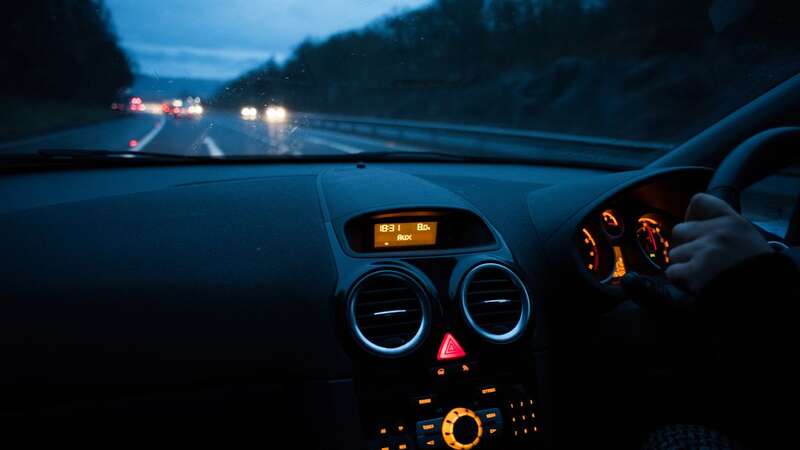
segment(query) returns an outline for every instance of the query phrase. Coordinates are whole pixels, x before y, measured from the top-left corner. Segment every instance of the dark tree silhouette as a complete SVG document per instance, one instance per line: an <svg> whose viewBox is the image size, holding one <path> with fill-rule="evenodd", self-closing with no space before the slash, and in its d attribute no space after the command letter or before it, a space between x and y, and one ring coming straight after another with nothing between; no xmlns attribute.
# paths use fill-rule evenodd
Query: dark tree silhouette
<svg viewBox="0 0 800 450"><path fill-rule="evenodd" d="M263 105L278 101L296 110L485 123L641 138L679 139L752 97L758 91L800 68L797 21L800 4L797 0L771 0L754 3L756 9L722 33L715 30L709 17L710 0L436 0L427 6L383 19L357 30L340 33L322 41L307 41L300 44L282 66L269 63L232 81L215 98L216 105L240 108L241 104ZM752 72L755 63L767 68L755 76Z"/></svg>
<svg viewBox="0 0 800 450"><path fill-rule="evenodd" d="M3 3L4 26L0 27L0 41L4 46L0 58L0 90L6 96L52 100L80 101L86 103L105 103L112 100L122 88L131 85L133 78L130 65L126 56L117 43L117 39L111 28L109 14L102 0L17 0Z"/></svg>

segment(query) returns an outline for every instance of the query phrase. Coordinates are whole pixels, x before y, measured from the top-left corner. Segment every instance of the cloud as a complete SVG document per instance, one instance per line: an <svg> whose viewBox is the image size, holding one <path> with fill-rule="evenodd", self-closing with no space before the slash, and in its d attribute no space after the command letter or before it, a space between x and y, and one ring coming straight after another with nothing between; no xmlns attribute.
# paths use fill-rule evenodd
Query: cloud
<svg viewBox="0 0 800 450"><path fill-rule="evenodd" d="M224 79L232 78L263 63L271 56L285 58L297 44L307 37L323 38L337 32L364 26L377 18L404 8L421 6L431 0L106 0L116 32L141 72L152 74L156 72L167 76Z"/></svg>
<svg viewBox="0 0 800 450"><path fill-rule="evenodd" d="M220 49L186 46L179 46L133 42L123 42L122 46L132 56L138 67L138 72L150 75L216 79L228 79L233 78L243 72L259 65L271 58L282 61L287 57L281 52L234 48L226 49Z"/></svg>

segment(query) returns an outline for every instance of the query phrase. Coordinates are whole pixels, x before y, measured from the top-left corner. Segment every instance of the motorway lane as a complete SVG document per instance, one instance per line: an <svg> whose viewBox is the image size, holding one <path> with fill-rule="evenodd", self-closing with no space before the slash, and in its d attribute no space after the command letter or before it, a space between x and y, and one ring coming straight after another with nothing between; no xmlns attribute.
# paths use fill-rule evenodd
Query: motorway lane
<svg viewBox="0 0 800 450"><path fill-rule="evenodd" d="M171 116L139 114L74 129L9 143L0 143L0 153L32 153L42 149L73 149L129 151L145 151L184 155L221 157L225 156L314 155L352 154L367 151L423 151L428 150L417 146L401 144L389 138L369 138L338 131L311 129L290 121L285 123L271 124L261 120L244 120L238 114L210 111L198 119L177 119Z"/></svg>
<svg viewBox="0 0 800 450"><path fill-rule="evenodd" d="M132 139L140 140L155 131L163 121L163 117L145 114L138 114L123 117L99 123L20 140L0 143L0 154L17 153L34 153L38 150L45 149L73 149L96 150L130 150L129 144Z"/></svg>
<svg viewBox="0 0 800 450"><path fill-rule="evenodd" d="M400 150L407 151L423 151L427 149L406 145L401 145L389 139L369 138L349 134L345 132L334 132L303 127L302 122L268 123L262 120L245 120L235 114L212 112L207 114L201 119L170 119L162 132L150 144L147 150L152 151L197 155L224 156L246 155L250 156L271 155L315 155L350 154L372 151Z"/></svg>

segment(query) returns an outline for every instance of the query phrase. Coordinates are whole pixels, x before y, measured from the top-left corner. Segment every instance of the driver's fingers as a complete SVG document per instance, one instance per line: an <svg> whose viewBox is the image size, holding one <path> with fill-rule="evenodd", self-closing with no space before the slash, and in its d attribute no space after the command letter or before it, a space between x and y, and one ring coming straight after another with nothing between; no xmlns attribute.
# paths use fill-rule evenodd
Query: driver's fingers
<svg viewBox="0 0 800 450"><path fill-rule="evenodd" d="M669 252L670 263L672 264L683 263L688 261L696 254L709 245L700 238L672 248Z"/></svg>
<svg viewBox="0 0 800 450"><path fill-rule="evenodd" d="M714 196L703 193L698 193L692 197L686 212L685 221L695 221L706 220L728 215L735 215L736 213L726 202Z"/></svg>
<svg viewBox="0 0 800 450"><path fill-rule="evenodd" d="M672 264L666 268L665 274L670 281L678 286L686 289L690 289L690 283L693 273L695 270L691 261L677 264Z"/></svg>
<svg viewBox="0 0 800 450"><path fill-rule="evenodd" d="M684 222L675 226L672 231L672 245L676 247L704 236L716 228L720 226L720 222L724 221L725 217L709 220Z"/></svg>

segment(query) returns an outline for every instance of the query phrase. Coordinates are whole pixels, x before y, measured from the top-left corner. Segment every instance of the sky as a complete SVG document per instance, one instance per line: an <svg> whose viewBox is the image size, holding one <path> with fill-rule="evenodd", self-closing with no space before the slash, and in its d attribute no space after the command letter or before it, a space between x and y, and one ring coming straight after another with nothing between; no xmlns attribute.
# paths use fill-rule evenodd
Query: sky
<svg viewBox="0 0 800 450"><path fill-rule="evenodd" d="M385 15L427 4L431 0L105 0L117 35L122 45L134 63L136 72L159 77L199 78L224 80L233 78L273 57L280 61L288 57L294 47L306 37L323 38L337 32L361 27Z"/></svg>

